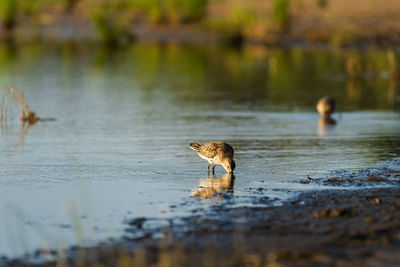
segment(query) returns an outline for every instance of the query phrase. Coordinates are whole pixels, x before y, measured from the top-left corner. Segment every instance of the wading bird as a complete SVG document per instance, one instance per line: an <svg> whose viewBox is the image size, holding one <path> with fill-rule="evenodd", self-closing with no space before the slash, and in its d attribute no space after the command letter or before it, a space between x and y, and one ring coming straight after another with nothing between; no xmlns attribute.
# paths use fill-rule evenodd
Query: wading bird
<svg viewBox="0 0 400 267"><path fill-rule="evenodd" d="M221 165L229 173L233 173L236 166L234 159L233 161L234 153L233 147L228 144L223 142L212 141L201 143L191 143L190 148L196 151L200 157L208 161L208 174L210 171L210 164L213 164L212 171L213 175L215 172L215 165Z"/></svg>
<svg viewBox="0 0 400 267"><path fill-rule="evenodd" d="M319 113L323 119L331 119L331 114L333 114L335 112L336 108L336 101L332 98L329 96L325 96L321 98L320 98L317 103L316 108Z"/></svg>

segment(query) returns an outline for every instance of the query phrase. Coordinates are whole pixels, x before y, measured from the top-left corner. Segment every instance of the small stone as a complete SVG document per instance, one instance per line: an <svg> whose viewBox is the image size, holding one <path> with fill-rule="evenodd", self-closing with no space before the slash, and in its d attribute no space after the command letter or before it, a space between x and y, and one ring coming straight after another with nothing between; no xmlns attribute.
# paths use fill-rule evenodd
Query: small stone
<svg viewBox="0 0 400 267"><path fill-rule="evenodd" d="M375 205L380 205L381 203L381 202L380 198L377 197L369 201L370 204Z"/></svg>
<svg viewBox="0 0 400 267"><path fill-rule="evenodd" d="M129 222L129 225L134 226L138 229L142 229L143 225L146 220L147 219L143 217L139 217L139 218L134 219Z"/></svg>
<svg viewBox="0 0 400 267"><path fill-rule="evenodd" d="M330 209L325 209L317 211L314 211L312 214L313 217L318 218L338 217L351 217L356 215L356 211L350 208L334 208Z"/></svg>

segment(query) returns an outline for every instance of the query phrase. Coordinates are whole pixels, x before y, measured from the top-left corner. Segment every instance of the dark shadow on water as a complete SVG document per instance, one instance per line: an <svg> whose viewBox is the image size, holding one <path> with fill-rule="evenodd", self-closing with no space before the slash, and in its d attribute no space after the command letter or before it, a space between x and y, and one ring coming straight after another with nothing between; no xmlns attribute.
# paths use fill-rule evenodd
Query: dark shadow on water
<svg viewBox="0 0 400 267"><path fill-rule="evenodd" d="M228 198L233 196L234 191L233 187L234 185L235 175L227 173L221 176L217 175L213 175L199 181L198 187L191 193L190 197L211 198Z"/></svg>
<svg viewBox="0 0 400 267"><path fill-rule="evenodd" d="M57 119L52 117L47 117L49 118L39 118L38 121L45 122L52 122L57 121Z"/></svg>

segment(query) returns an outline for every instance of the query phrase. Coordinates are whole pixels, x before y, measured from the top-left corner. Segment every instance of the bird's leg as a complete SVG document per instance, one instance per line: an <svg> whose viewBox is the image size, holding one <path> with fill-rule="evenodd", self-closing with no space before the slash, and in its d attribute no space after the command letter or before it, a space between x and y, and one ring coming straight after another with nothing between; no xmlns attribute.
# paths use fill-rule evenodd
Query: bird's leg
<svg viewBox="0 0 400 267"><path fill-rule="evenodd" d="M216 165L213 165L212 169L212 173L215 174L215 169Z"/></svg>
<svg viewBox="0 0 400 267"><path fill-rule="evenodd" d="M208 171L208 176L210 173L210 164L209 162L207 167Z"/></svg>

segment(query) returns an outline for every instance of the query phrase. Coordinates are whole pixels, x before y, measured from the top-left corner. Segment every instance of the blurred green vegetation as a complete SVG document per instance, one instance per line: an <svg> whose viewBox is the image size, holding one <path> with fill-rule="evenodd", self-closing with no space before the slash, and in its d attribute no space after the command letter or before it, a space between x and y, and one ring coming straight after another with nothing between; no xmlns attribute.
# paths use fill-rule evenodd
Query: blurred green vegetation
<svg viewBox="0 0 400 267"><path fill-rule="evenodd" d="M88 0L84 1L78 0L1 0L0 5L0 15L3 37L14 34L18 27L25 28L25 27L41 29L41 25L60 24L63 17L72 15L85 23L91 22L97 32L99 39L108 44L118 43L122 40L133 39L128 37L130 33L134 33L136 23L142 24L146 23L159 25L196 23L202 25L207 25L213 30L225 36L227 40L233 43L241 42L248 39L262 39L270 29L276 32L286 32L290 30L291 14L291 0L273 0L269 2L270 8L259 9L258 4L241 2L225 3L217 15L209 17L209 9L223 1L214 2L206 0ZM327 0L319 0L318 5L326 5Z"/></svg>
<svg viewBox="0 0 400 267"><path fill-rule="evenodd" d="M16 25L17 8L17 4L15 0L3 0L1 1L0 2L0 14L2 26L3 31L6 32L12 31Z"/></svg>
<svg viewBox="0 0 400 267"><path fill-rule="evenodd" d="M152 23L183 23L194 22L199 20L203 18L205 14L207 5L207 0L129 0L131 8L136 8L140 10L145 13L145 14Z"/></svg>
<svg viewBox="0 0 400 267"><path fill-rule="evenodd" d="M320 7L326 7L328 3L328 0L316 0L317 5Z"/></svg>
<svg viewBox="0 0 400 267"><path fill-rule="evenodd" d="M275 26L278 30L282 32L286 32L289 30L291 17L290 16L290 6L291 0L272 0L272 9L271 13L273 22Z"/></svg>
<svg viewBox="0 0 400 267"><path fill-rule="evenodd" d="M49 5L53 5L60 2L60 0L37 0L33 1L29 0L2 0L0 3L0 17L2 33L1 38L4 40L13 40L16 28L20 24L19 20L23 19L25 22L28 21L38 27L38 23L37 19L45 7Z"/></svg>
<svg viewBox="0 0 400 267"><path fill-rule="evenodd" d="M340 9L347 8L343 0L338 4L332 1L324 0L273 0L251 1L237 0L233 1L225 0L212 1L204 0L50 0L1 0L0 7L1 36L4 41L14 36L16 41L65 38L75 39L74 34L78 35L76 39L89 41L100 40L108 45L132 42L134 33L161 39L168 35L179 40L187 32L196 34L196 39L207 39L210 35L221 37L214 40L223 40L232 44L241 44L245 42L267 44L282 44L281 41L290 40L294 42L299 39L312 42L326 42L338 46L350 43L355 43L359 40L366 40L372 43L387 40L398 40L397 34L389 35L384 14L380 14L375 20L380 26L375 27L372 32L364 29L363 25L372 19L370 14L360 7L360 15L356 9L341 13ZM362 21L363 16L369 18L366 22ZM382 7L389 12L389 6ZM353 13L356 18L349 17ZM311 20L316 20L314 25ZM398 4L396 11L400 8Z"/></svg>
<svg viewBox="0 0 400 267"><path fill-rule="evenodd" d="M115 45L124 42L133 40L134 21L143 17L151 23L160 24L176 24L194 22L200 20L205 14L207 4L207 0L118 0L114 1L104 0L91 12L91 20L102 41L108 45Z"/></svg>
<svg viewBox="0 0 400 267"><path fill-rule="evenodd" d="M205 15L207 4L207 0L117 0L113 1L109 0L89 1L84 2L77 0L37 0L33 1L29 0L2 0L0 3L0 17L2 28L3 37L7 35L13 35L19 20L29 24L40 24L41 22L35 19L44 16L51 17L51 21L55 21L66 14L72 13L78 8L81 2L83 7L79 15L91 21L93 24L101 40L108 44L117 42L127 37L127 33L132 32L133 22L137 17L144 18L151 23L164 24L189 23L201 20Z"/></svg>
<svg viewBox="0 0 400 267"><path fill-rule="evenodd" d="M104 1L92 10L91 18L93 24L99 35L101 39L106 45L113 46L117 45L122 42L128 40L133 37L130 32L130 28L131 22L129 13L126 12L128 6L126 1L117 1L113 3L108 1Z"/></svg>
<svg viewBox="0 0 400 267"><path fill-rule="evenodd" d="M250 7L237 4L231 6L229 12L229 16L224 19L216 19L209 23L210 27L217 29L219 32L223 33L225 40L230 44L242 44L247 36L247 35L256 24L258 19L255 15L253 10Z"/></svg>
<svg viewBox="0 0 400 267"><path fill-rule="evenodd" d="M72 13L79 2L81 0L64 0L66 1L65 6L65 12L68 13Z"/></svg>
<svg viewBox="0 0 400 267"><path fill-rule="evenodd" d="M161 39L169 36L178 40L187 32L196 34L196 39L207 39L210 35L221 37L214 40L223 40L233 44L241 44L245 42L267 44L281 44L287 40L295 42L300 39L312 42L324 42L339 46L364 40L373 43L398 40L397 34L389 34L385 13L381 13L375 18L367 9L359 7L345 12L346 4L343 0L339 3L327 0L273 0L251 1L237 0L233 1L225 0L210 1L206 0L50 0L0 0L0 11L1 36L4 41L10 39L17 40L68 39L75 40L74 34L78 35L76 39L90 41L99 40L107 44L116 44L132 42L134 33ZM363 25L376 21L373 31L366 30ZM393 12L386 3L382 8L388 12ZM398 4L393 11L400 10Z"/></svg>

